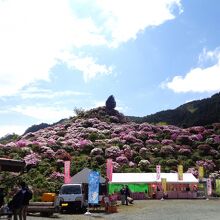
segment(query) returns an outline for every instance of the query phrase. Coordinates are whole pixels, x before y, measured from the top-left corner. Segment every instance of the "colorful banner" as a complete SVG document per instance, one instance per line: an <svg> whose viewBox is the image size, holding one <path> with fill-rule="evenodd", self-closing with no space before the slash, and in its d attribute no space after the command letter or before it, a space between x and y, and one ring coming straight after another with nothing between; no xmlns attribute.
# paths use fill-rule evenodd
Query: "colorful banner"
<svg viewBox="0 0 220 220"><path fill-rule="evenodd" d="M203 180L204 174L204 170L203 166L199 166L198 174L199 172L198 176L200 181L202 178Z"/></svg>
<svg viewBox="0 0 220 220"><path fill-rule="evenodd" d="M183 180L183 166L182 165L178 165L178 180Z"/></svg>
<svg viewBox="0 0 220 220"><path fill-rule="evenodd" d="M107 177L109 182L113 181L112 180L112 176L113 168L112 159L107 159L106 166L106 175Z"/></svg>
<svg viewBox="0 0 220 220"><path fill-rule="evenodd" d="M89 175L89 179L88 181L89 183L88 188L89 186L88 195L88 203L91 204L98 204L99 202L99 188L100 176L99 172L95 171L91 171Z"/></svg>
<svg viewBox="0 0 220 220"><path fill-rule="evenodd" d="M167 189L166 184L167 186L166 178L161 178L162 188L162 189L165 194L167 191Z"/></svg>
<svg viewBox="0 0 220 220"><path fill-rule="evenodd" d="M66 184L70 183L71 178L70 175L70 161L65 161L64 164L64 183Z"/></svg>
<svg viewBox="0 0 220 220"><path fill-rule="evenodd" d="M216 179L215 182L216 180L216 190L215 190L218 196L220 196L220 179Z"/></svg>
<svg viewBox="0 0 220 220"><path fill-rule="evenodd" d="M156 167L156 180L159 180L160 179L161 167L162 166L158 165Z"/></svg>
<svg viewBox="0 0 220 220"><path fill-rule="evenodd" d="M207 182L207 195L210 196L212 195L212 182L210 178L208 178L206 184Z"/></svg>

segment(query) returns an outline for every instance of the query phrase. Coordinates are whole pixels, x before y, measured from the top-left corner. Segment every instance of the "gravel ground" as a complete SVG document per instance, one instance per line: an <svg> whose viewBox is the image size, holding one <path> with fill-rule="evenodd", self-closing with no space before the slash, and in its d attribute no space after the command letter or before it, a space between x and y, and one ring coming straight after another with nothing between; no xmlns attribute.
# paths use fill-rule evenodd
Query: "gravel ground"
<svg viewBox="0 0 220 220"><path fill-rule="evenodd" d="M73 215L65 214L59 214L52 216L54 217L46 218L35 216L28 216L27 220L38 220L42 219L47 220L59 220L63 219L68 220L92 220L99 219L114 220L118 219L123 220L123 219L128 220L208 220L206 219L215 220L220 220L220 200L163 200L165 201L157 200L143 200L141 201L135 201L133 205L126 206L118 205L118 213L110 214L100 213L91 211L91 216L86 216L82 214L71 214Z"/></svg>

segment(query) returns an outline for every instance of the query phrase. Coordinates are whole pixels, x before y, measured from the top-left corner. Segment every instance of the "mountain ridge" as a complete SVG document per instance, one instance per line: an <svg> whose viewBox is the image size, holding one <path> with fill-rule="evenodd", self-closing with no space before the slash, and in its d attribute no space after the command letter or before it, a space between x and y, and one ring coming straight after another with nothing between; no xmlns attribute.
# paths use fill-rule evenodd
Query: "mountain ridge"
<svg viewBox="0 0 220 220"><path fill-rule="evenodd" d="M149 115L142 117L140 117L128 116L129 119L138 123L148 122L149 123L157 124L161 123L173 125L180 127L204 126L209 125L216 122L220 122L220 93L217 93L208 98L192 101L182 105L174 109L165 110Z"/></svg>

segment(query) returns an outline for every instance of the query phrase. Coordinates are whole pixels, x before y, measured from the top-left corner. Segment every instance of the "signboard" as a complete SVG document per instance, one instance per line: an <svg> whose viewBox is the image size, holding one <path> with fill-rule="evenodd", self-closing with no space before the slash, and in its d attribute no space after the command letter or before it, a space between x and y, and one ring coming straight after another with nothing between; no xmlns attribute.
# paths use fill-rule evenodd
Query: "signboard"
<svg viewBox="0 0 220 220"><path fill-rule="evenodd" d="M70 183L70 178L71 180L70 173L70 161L65 161L64 164L64 183L66 184Z"/></svg>
<svg viewBox="0 0 220 220"><path fill-rule="evenodd" d="M89 187L88 194L88 203L91 204L98 204L99 202L99 184L100 176L99 172L95 171L91 171L89 175L89 178L88 183L89 181L88 189Z"/></svg>
<svg viewBox="0 0 220 220"><path fill-rule="evenodd" d="M158 165L156 167L156 180L159 180L160 178L161 167L162 166Z"/></svg>
<svg viewBox="0 0 220 220"><path fill-rule="evenodd" d="M106 166L106 175L107 177L109 182L113 181L112 180L112 176L113 168L112 159L107 159Z"/></svg>
<svg viewBox="0 0 220 220"><path fill-rule="evenodd" d="M203 166L199 166L199 173L198 171L199 175L199 180L203 179L204 175L204 170Z"/></svg>
<svg viewBox="0 0 220 220"><path fill-rule="evenodd" d="M178 165L178 180L183 180L183 166L182 165Z"/></svg>
<svg viewBox="0 0 220 220"><path fill-rule="evenodd" d="M207 181L207 194L209 197L212 193L212 183L210 178L208 178Z"/></svg>
<svg viewBox="0 0 220 220"><path fill-rule="evenodd" d="M167 181L166 183L166 178L161 178L162 188L163 192L166 193L167 189L166 185Z"/></svg>

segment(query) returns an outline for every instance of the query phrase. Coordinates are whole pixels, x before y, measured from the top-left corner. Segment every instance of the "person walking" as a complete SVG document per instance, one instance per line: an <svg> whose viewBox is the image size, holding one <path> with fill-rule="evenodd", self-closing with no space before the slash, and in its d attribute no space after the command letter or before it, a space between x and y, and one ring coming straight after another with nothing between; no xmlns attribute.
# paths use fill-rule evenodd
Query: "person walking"
<svg viewBox="0 0 220 220"><path fill-rule="evenodd" d="M125 205L125 187L123 186L120 191L121 199L121 204L124 205Z"/></svg>

